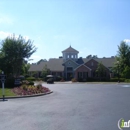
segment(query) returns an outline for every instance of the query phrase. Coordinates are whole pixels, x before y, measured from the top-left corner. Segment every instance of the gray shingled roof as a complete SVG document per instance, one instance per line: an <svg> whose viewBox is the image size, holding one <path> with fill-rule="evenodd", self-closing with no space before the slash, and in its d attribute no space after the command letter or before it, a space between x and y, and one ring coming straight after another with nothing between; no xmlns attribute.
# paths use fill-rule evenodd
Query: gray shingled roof
<svg viewBox="0 0 130 130"><path fill-rule="evenodd" d="M52 71L64 71L64 66L62 65L63 63L63 59L61 58L59 59L50 59L48 62L48 68Z"/></svg>
<svg viewBox="0 0 130 130"><path fill-rule="evenodd" d="M96 60L98 62L102 62L103 65L109 68L109 67L113 67L115 62L116 62L116 59L114 58L109 57L111 58L97 58L93 59ZM88 62L88 61L92 59L83 58L84 63Z"/></svg>
<svg viewBox="0 0 130 130"><path fill-rule="evenodd" d="M64 66L62 64L64 63L62 58L58 59L54 58L52 59L48 59L50 60L46 62L42 62L39 64L32 64L29 70L30 71L42 71L43 67L46 65L48 66L46 67L52 71L64 71ZM109 68L109 67L113 67L114 66L114 62L117 60L114 58L96 58L98 59L93 59L96 60L98 62L102 62L103 65ZM90 59L84 58L79 60L82 60L78 62L80 63L77 62L79 65L83 63L84 62L85 63L89 61L90 60L92 59Z"/></svg>
<svg viewBox="0 0 130 130"><path fill-rule="evenodd" d="M63 59L50 59L50 60L46 62L42 62L39 64L32 64L29 70L30 71L42 71L43 67L46 65L48 66L46 67L52 71L64 71L64 66L62 66L63 62Z"/></svg>
<svg viewBox="0 0 130 130"><path fill-rule="evenodd" d="M74 52L78 53L80 52L76 50L70 46L70 47L62 51L63 52Z"/></svg>

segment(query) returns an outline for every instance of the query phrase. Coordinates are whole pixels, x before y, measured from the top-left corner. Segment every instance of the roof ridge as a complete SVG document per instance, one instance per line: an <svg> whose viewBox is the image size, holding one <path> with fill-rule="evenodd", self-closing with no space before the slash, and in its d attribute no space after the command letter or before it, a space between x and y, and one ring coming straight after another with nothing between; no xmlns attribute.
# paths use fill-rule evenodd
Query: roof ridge
<svg viewBox="0 0 130 130"><path fill-rule="evenodd" d="M71 46L66 49L61 52L74 52L79 53L79 51L78 51L72 47Z"/></svg>

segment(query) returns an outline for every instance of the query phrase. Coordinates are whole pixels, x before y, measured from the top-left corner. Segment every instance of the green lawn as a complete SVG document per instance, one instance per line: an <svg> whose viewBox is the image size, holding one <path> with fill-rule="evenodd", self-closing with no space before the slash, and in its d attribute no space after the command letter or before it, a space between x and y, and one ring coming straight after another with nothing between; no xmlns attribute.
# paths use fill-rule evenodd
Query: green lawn
<svg viewBox="0 0 130 130"><path fill-rule="evenodd" d="M6 88L5 89L5 96L17 96L10 90L12 89ZM2 88L0 88L0 99L2 96Z"/></svg>

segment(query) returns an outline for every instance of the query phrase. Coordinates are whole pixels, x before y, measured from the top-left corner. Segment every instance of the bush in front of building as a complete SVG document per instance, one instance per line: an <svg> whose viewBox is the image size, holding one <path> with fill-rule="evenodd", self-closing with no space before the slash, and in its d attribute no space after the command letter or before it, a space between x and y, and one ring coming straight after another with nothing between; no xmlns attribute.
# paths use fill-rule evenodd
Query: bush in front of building
<svg viewBox="0 0 130 130"><path fill-rule="evenodd" d="M28 81L36 81L36 78L34 77L29 77L25 79Z"/></svg>
<svg viewBox="0 0 130 130"><path fill-rule="evenodd" d="M36 81L43 81L43 78L36 78Z"/></svg>
<svg viewBox="0 0 130 130"><path fill-rule="evenodd" d="M125 79L125 82L130 83L130 79Z"/></svg>
<svg viewBox="0 0 130 130"><path fill-rule="evenodd" d="M55 81L61 81L62 77L58 76L56 78L55 76Z"/></svg>
<svg viewBox="0 0 130 130"><path fill-rule="evenodd" d="M111 77L110 82L116 82L120 81L121 82L125 82L125 78L118 78L120 79L116 78L112 78Z"/></svg>
<svg viewBox="0 0 130 130"><path fill-rule="evenodd" d="M70 80L73 82L77 82L77 79L74 78Z"/></svg>
<svg viewBox="0 0 130 130"><path fill-rule="evenodd" d="M59 81L61 82L65 82L64 78L63 78Z"/></svg>
<svg viewBox="0 0 130 130"><path fill-rule="evenodd" d="M31 77L27 74L23 76L26 78Z"/></svg>
<svg viewBox="0 0 130 130"><path fill-rule="evenodd" d="M87 80L88 79L82 78L78 78L78 82L86 82Z"/></svg>
<svg viewBox="0 0 130 130"><path fill-rule="evenodd" d="M26 85L34 85L34 83L35 82L31 81Z"/></svg>

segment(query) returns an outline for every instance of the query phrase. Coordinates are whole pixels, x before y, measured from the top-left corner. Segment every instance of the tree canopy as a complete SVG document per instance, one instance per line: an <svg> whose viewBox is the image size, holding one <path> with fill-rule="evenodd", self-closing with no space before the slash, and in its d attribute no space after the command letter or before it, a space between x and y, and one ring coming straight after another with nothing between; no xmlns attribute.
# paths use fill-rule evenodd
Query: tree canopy
<svg viewBox="0 0 130 130"><path fill-rule="evenodd" d="M115 73L119 72L119 73L122 77L126 78L130 77L130 72L129 74L130 70L130 46L124 41L122 41L118 47L117 56L116 55L116 60L114 68L113 67L114 72L117 72Z"/></svg>
<svg viewBox="0 0 130 130"><path fill-rule="evenodd" d="M0 54L0 67L6 74L11 73L16 77L19 76L20 73L22 68L23 62L24 62L26 58L27 60L35 51L36 53L37 48L32 44L34 43L30 40L31 39L27 40L20 35L18 36L20 37L17 37L14 35L10 37L8 37L4 40L3 41L1 45Z"/></svg>
<svg viewBox="0 0 130 130"><path fill-rule="evenodd" d="M98 62L98 66L96 70L97 75L100 77L100 81L102 76L103 77L105 73L105 68L103 64L102 63L101 61L99 64Z"/></svg>

